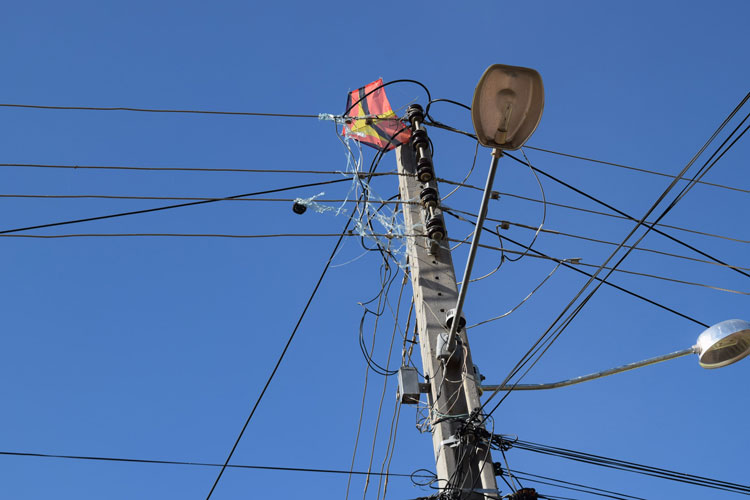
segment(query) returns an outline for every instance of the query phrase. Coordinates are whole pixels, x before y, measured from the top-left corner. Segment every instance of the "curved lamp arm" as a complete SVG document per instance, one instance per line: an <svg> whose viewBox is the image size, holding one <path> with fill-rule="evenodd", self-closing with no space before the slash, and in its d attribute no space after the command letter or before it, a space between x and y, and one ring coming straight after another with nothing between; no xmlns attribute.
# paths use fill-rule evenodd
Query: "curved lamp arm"
<svg viewBox="0 0 750 500"><path fill-rule="evenodd" d="M600 378L646 366L677 358L692 354L699 352L697 346L692 347L668 354L624 365L614 368L566 380L551 383L533 384L523 384L499 386L497 385L482 385L481 388L484 391L532 390L540 390L551 389L573 385L587 381Z"/></svg>

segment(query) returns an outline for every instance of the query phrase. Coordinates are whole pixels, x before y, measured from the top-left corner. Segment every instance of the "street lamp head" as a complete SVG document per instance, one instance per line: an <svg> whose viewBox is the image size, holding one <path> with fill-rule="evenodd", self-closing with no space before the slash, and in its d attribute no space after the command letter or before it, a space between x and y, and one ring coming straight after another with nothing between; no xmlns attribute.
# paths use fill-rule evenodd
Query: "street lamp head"
<svg viewBox="0 0 750 500"><path fill-rule="evenodd" d="M697 340L695 351L699 356L699 363L704 368L710 369L722 367L737 362L750 354L750 322L736 319L721 322L712 326L701 333Z"/></svg>
<svg viewBox="0 0 750 500"><path fill-rule="evenodd" d="M528 68L496 64L491 66L485 71L476 87L472 102L472 121L479 143L485 146L505 150L518 150L534 132L540 121L544 105L544 91L541 77L537 71Z"/></svg>

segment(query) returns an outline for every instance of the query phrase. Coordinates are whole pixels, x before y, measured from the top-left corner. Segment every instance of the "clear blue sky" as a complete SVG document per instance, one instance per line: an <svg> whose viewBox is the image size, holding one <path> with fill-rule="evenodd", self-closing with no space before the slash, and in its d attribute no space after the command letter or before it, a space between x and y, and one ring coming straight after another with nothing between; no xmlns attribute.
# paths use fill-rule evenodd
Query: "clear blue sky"
<svg viewBox="0 0 750 500"><path fill-rule="evenodd" d="M433 97L468 102L485 67L497 63L534 67L543 75L546 93L545 114L529 145L675 175L749 90L747 1L714 2L336 2L11 2L4 5L0 34L0 102L50 105L113 106L315 114L343 112L347 92L374 80L417 79L429 87ZM156 237L6 238L0 241L3 271L0 361L0 451L210 462L223 462L286 341L336 240L330 237L242 239ZM743 428L750 405L747 388L750 362L708 372L689 358L553 392L512 394L496 413L495 431L534 441L746 484L749 440ZM329 121L297 119L0 108L0 163L267 169L344 170L347 156ZM379 255L362 253L358 239L348 237L232 460L237 464L349 469L367 369L357 342L361 305L378 293ZM575 376L691 346L702 327L605 286L600 290L524 381L542 382ZM96 462L0 456L0 497L16 499L204 499L217 474L214 468ZM0 167L0 194L219 197L341 177L325 175L62 169ZM233 201L26 232L30 234L115 233L339 233L347 216L312 212L295 216L289 202ZM524 306L506 318L470 331L473 356L490 383L499 381L585 282L577 273L561 268ZM668 178L527 150L528 158L538 167L639 218L669 184ZM649 498L731 498L730 494L514 451L507 453L511 468ZM211 498L345 498L347 476L229 469ZM616 272L612 281L706 323L749 317L748 296ZM664 218L666 224L750 241L746 219L748 193L698 185ZM0 230L166 205L162 200L0 198ZM525 257L470 288L466 309L470 324L503 313L521 300L554 268L553 262ZM750 279L719 266L635 251L621 268L748 293ZM414 406L401 409L391 473L434 468L430 436L416 431ZM619 242L633 223L549 205L545 228ZM459 182L472 164L472 140L432 128L437 175ZM584 263L601 264L613 247L544 233L534 247L558 258L582 257ZM384 378L370 371L355 470L368 470ZM703 179L750 190L748 137L744 137ZM750 267L747 244L670 229L670 233L734 265ZM538 200L539 188L529 170L503 159L494 189ZM504 195L490 207L490 217L537 226L542 205ZM396 390L389 378L374 448L373 471L384 461ZM607 210L543 178L547 201L594 210ZM266 196L343 198L350 187L345 182ZM427 99L421 88L406 84L387 88L394 109ZM466 110L436 103L433 117L461 129L472 130ZM405 479L391 478L386 498L400 500L430 495ZM384 365L394 321L388 310L377 330L375 358ZM641 246L692 257L700 257L652 233ZM480 193L461 189L449 205L475 213ZM395 177L387 176L373 182L374 193L385 199L397 193ZM489 163L489 152L481 149L470 183L481 186ZM481 249L475 272L484 274L497 264L498 253ZM585 494L529 483L544 494L593 499ZM463 239L472 228L448 217L450 236ZM366 485L360 476L352 480L349 498L361 498ZM534 232L515 226L507 235L528 243ZM466 244L453 254L457 269L464 267ZM396 159L390 152L378 171L393 171ZM397 332L391 368L400 360L401 337ZM411 292L407 284L402 301L401 328ZM364 498L377 498L378 478L374 478ZM396 306L400 276L389 299ZM369 343L374 325L369 317L365 331Z"/></svg>

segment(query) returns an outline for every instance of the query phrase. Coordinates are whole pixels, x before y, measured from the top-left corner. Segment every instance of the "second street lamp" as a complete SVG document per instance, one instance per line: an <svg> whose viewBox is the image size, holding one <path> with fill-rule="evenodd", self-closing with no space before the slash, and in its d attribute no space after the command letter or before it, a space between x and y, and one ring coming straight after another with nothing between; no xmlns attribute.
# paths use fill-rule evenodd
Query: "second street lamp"
<svg viewBox="0 0 750 500"><path fill-rule="evenodd" d="M537 390L551 389L573 385L646 366L681 357L691 354L697 354L699 358L699 364L704 368L711 369L730 365L742 359L750 354L750 322L736 319L721 322L712 326L701 333L694 346L686 349L590 374L556 382L535 384L523 384L499 386L495 385L481 385L483 391Z"/></svg>

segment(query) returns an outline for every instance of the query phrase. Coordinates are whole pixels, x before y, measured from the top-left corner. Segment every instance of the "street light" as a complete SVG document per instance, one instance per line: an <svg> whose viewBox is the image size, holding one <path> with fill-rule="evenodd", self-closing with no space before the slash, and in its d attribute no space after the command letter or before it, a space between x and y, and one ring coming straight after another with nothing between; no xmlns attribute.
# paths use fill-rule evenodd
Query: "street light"
<svg viewBox="0 0 750 500"><path fill-rule="evenodd" d="M541 77L537 71L527 68L495 64L487 69L480 79L473 96L471 113L472 121L479 143L484 146L506 150L518 150L534 132L540 121L544 105L544 92Z"/></svg>
<svg viewBox="0 0 750 500"><path fill-rule="evenodd" d="M712 326L701 333L698 338L696 344L692 347L679 351L583 376L551 383L507 385L503 386L493 385L481 385L482 391L535 390L542 390L568 386L650 365L691 354L698 354L700 366L707 369L718 368L732 364L742 359L750 354L750 322L736 319L721 322Z"/></svg>
<svg viewBox="0 0 750 500"><path fill-rule="evenodd" d="M480 207L465 269L453 317L460 319L482 228L486 214L498 161L504 150L518 150L534 132L540 121L544 105L544 91L541 77L537 71L528 68L496 64L487 68L478 83L473 96L471 112L473 125L478 142L484 146L493 148L492 159ZM459 321L452 321L447 339L444 343L445 351L440 353L440 357L449 357L454 350L456 334L459 328Z"/></svg>

